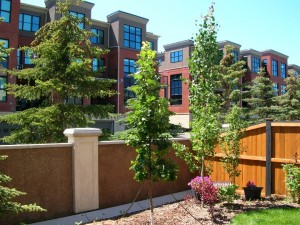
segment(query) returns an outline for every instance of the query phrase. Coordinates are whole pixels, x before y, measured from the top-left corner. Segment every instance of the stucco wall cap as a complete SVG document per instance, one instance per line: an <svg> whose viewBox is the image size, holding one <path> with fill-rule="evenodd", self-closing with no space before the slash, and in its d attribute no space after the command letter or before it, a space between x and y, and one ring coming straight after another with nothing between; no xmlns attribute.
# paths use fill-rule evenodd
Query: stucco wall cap
<svg viewBox="0 0 300 225"><path fill-rule="evenodd" d="M102 134L101 130L97 128L69 128L71 129L67 129L64 131L64 135L68 137L71 136L98 136Z"/></svg>

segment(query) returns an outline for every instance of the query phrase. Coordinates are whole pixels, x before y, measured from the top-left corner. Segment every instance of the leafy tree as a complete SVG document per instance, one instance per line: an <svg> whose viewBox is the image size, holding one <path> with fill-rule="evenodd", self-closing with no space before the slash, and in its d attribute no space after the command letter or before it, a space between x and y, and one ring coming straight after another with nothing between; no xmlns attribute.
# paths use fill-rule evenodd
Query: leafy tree
<svg viewBox="0 0 300 225"><path fill-rule="evenodd" d="M214 157L215 149L221 125L220 120L220 113L221 109L220 104L220 97L216 92L219 86L218 81L218 73L216 69L216 64L218 56L217 30L218 26L213 15L214 11L213 4L209 10L208 14L203 18L203 22L199 24L199 30L194 41L194 49L191 56L189 64L191 79L189 83L190 105L190 110L192 115L191 130L191 135L192 151L184 146L177 143L174 144L174 148L177 149L176 154L187 162L191 171L198 170L202 178L204 177L204 167L206 168L207 173L211 172L209 164L209 161ZM208 163L204 166L206 160Z"/></svg>
<svg viewBox="0 0 300 225"><path fill-rule="evenodd" d="M38 211L46 211L46 210L35 204L23 205L21 203L15 202L12 200L15 198L22 195L25 195L26 193L19 191L14 188L10 188L3 186L5 184L10 182L11 178L8 176L1 173L0 174L0 218L3 217L9 213L33 212ZM4 160L8 157L7 156L0 156L0 161Z"/></svg>
<svg viewBox="0 0 300 225"><path fill-rule="evenodd" d="M225 123L229 125L224 134L220 138L221 149L224 151L224 155L221 159L221 161L225 170L229 176L231 183L235 185L235 178L240 175L240 170L238 170L239 158L240 154L243 149L241 145L240 141L244 134L244 129L246 126L246 124L241 116L242 116L242 109L237 106L233 106L230 110L226 115L225 119Z"/></svg>
<svg viewBox="0 0 300 225"><path fill-rule="evenodd" d="M225 54L221 61L219 66L217 68L219 75L219 87L222 91L221 98L222 96L222 107L224 113L228 112L232 105L239 105L241 98L241 90L242 86L241 83L241 79L245 74L245 68L244 70L245 62L243 61L235 61L234 56L232 52L234 48L230 45L225 45Z"/></svg>
<svg viewBox="0 0 300 225"><path fill-rule="evenodd" d="M113 109L113 105L91 105L87 106L83 105L68 104L68 99L75 98L81 99L95 97L107 97L117 94L110 88L115 81L103 78L98 79L93 71L91 66L93 58L100 59L102 54L108 53L107 52L91 44L90 39L92 32L79 28L78 23L90 23L86 18L79 19L68 12L70 1L58 2L57 10L63 16L58 20L48 23L39 30L36 34L36 38L29 47L23 47L22 50L26 51L33 57L31 60L35 68L9 71L10 74L16 75L20 82L19 84L9 84L7 88L9 93L20 99L26 99L30 101L41 101L40 107L31 108L21 112L5 115L0 120L8 123L17 125L18 127L11 135L2 139L9 143L38 143L61 142L66 140L62 133L66 128L75 127L85 127L92 123L92 118L97 117L105 117Z"/></svg>
<svg viewBox="0 0 300 225"><path fill-rule="evenodd" d="M267 77L265 76L265 72L263 68L261 68L259 72L257 77L253 80L251 85L249 87L248 85L248 90L246 94L248 97L243 100L247 102L248 114L251 118L250 122L251 121L256 122L261 122L265 121L266 118L273 117L275 116L275 110L273 106L276 104L275 101L275 94L273 88L273 84L271 80Z"/></svg>
<svg viewBox="0 0 300 225"><path fill-rule="evenodd" d="M289 121L295 120L299 120L300 118L300 80L299 76L295 76L294 74L290 73L288 77L285 79L286 85L286 93L282 95L277 97L279 109L280 109L279 119L284 120L291 120Z"/></svg>
<svg viewBox="0 0 300 225"><path fill-rule="evenodd" d="M129 145L136 148L137 155L136 160L131 162L131 168L135 173L134 179L137 181L148 181L151 215L151 224L153 224L152 183L158 181L170 181L176 179L177 166L170 160L165 157L169 152L171 145L168 132L169 126L169 117L171 113L168 109L168 102L165 98L161 98L159 94L162 87L160 81L160 75L156 73L156 52L150 49L150 45L147 41L143 46L139 55L137 63L138 71L134 76L135 84L130 88L135 94L135 98L128 100L128 106L131 111L129 113L126 119L127 125L132 128L132 132L128 136L126 142Z"/></svg>

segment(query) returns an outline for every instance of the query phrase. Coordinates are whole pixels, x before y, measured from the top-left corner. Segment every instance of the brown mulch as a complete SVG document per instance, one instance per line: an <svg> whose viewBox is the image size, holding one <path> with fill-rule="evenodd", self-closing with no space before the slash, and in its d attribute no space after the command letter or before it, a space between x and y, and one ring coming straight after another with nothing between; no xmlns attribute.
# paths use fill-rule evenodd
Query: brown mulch
<svg viewBox="0 0 300 225"><path fill-rule="evenodd" d="M300 205L276 198L269 199L265 199L256 201L235 200L233 204L224 203L220 203L215 206L214 214L214 218L211 217L207 207L201 208L201 204L197 200L193 199L186 200L154 208L154 225L164 225L168 224L177 225L192 225L201 224L205 225L226 224L230 224L230 220L236 215L243 212L259 209L276 208L280 207L285 208L289 207L296 208L300 208ZM122 218L121 217L101 221L88 224L90 225L114 225L118 224L123 225L145 225L150 224L150 210L146 210L138 213L132 214Z"/></svg>

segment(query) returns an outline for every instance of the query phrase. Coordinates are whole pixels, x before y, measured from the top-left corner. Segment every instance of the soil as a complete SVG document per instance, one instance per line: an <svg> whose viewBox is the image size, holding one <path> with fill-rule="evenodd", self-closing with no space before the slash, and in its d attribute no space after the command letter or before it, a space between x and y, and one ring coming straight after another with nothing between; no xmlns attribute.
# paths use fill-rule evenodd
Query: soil
<svg viewBox="0 0 300 225"><path fill-rule="evenodd" d="M300 208L299 204L288 202L282 199L276 198L265 199L254 201L246 201L242 199L236 200L232 203L217 203L214 208L213 217L211 216L207 207L202 208L200 202L193 198L189 198L179 202L161 206L154 209L154 225L164 225L168 224L177 225L190 225L203 224L207 225L222 224L230 224L230 220L236 215L240 213L252 210L272 208ZM91 223L88 225L114 225L118 224L123 225L145 225L150 224L150 210L146 210L141 212L117 218Z"/></svg>

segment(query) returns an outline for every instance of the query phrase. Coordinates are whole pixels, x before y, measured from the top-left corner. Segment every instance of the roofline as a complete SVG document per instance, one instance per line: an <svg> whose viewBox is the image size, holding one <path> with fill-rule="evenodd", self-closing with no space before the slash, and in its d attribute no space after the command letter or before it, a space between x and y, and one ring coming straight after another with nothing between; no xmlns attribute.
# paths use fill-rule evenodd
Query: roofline
<svg viewBox="0 0 300 225"><path fill-rule="evenodd" d="M295 64L289 64L288 67L288 69L296 69L300 71L300 66L299 66Z"/></svg>
<svg viewBox="0 0 300 225"><path fill-rule="evenodd" d="M109 23L103 21L92 19L91 18L92 26L95 25L104 26L108 28L109 27Z"/></svg>
<svg viewBox="0 0 300 225"><path fill-rule="evenodd" d="M288 56L284 54L279 52L272 49L267 49L260 52L264 55L268 54L272 54L277 55L286 59L288 59L289 56Z"/></svg>
<svg viewBox="0 0 300 225"><path fill-rule="evenodd" d="M263 54L259 51L252 49L244 49L246 50L241 50L240 53L242 55L256 55L261 57L262 55Z"/></svg>
<svg viewBox="0 0 300 225"><path fill-rule="evenodd" d="M190 46L194 46L194 41L188 39L188 40L181 41L165 45L163 45L163 46L166 51L171 49L185 47Z"/></svg>
<svg viewBox="0 0 300 225"><path fill-rule="evenodd" d="M147 24L149 20L149 19L139 16L129 13L119 10L117 11L116 11L108 15L107 14L107 18L108 22L110 22L110 18L117 17L118 15L118 17L130 20L134 19L132 17L138 18L140 23Z"/></svg>
<svg viewBox="0 0 300 225"><path fill-rule="evenodd" d="M33 11L41 13L45 13L49 10L45 7L42 7L38 6L25 3L20 3L20 9L31 11Z"/></svg>
<svg viewBox="0 0 300 225"><path fill-rule="evenodd" d="M150 32L146 32L146 37L156 39L160 38L161 36L154 34Z"/></svg>
<svg viewBox="0 0 300 225"><path fill-rule="evenodd" d="M219 46L232 45L237 48L240 48L241 46L241 45L231 41L225 40L221 41L219 41L218 44Z"/></svg>

